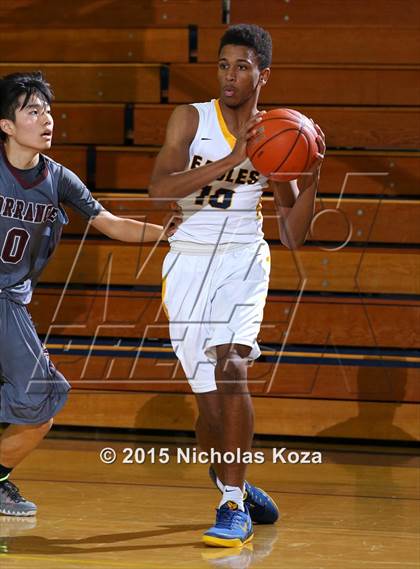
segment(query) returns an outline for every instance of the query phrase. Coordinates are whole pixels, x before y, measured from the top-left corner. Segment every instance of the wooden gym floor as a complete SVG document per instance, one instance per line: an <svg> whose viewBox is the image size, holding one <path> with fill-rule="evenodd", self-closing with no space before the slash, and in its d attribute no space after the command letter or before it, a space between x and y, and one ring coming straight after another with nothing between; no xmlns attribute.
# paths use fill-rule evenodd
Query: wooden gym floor
<svg viewBox="0 0 420 569"><path fill-rule="evenodd" d="M242 569L250 567L300 569L407 569L420 567L418 531L420 516L418 458L410 448L354 447L331 445L316 449L316 445L276 444L276 448L323 450L323 464L273 464L271 448L265 448L265 463L250 465L248 478L268 490L277 501L283 516L276 526L256 526L253 543L240 550L206 548L201 542L201 534L212 524L218 497L208 478L206 465L176 462L176 447L172 444L169 464L150 464L150 456L145 464L121 464L124 447L158 448L171 446L160 439L143 441L115 437L105 440L73 439L61 436L49 439L16 471L14 477L25 496L37 502L40 511L36 519L18 519L0 516L0 565L2 569L161 568L199 569L213 567ZM113 465L104 465L99 458L99 451L105 447L114 447L119 457ZM185 440L176 446L186 448Z"/></svg>

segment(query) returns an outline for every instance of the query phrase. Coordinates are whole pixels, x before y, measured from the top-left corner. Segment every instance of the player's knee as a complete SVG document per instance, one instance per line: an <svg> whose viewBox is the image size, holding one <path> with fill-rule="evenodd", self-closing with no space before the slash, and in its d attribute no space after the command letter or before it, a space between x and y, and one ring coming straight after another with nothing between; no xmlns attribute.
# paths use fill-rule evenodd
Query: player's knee
<svg viewBox="0 0 420 569"><path fill-rule="evenodd" d="M236 349L232 349L217 357L216 370L216 376L222 376L225 381L235 381L243 379L246 379L246 371L248 362L247 358L242 356Z"/></svg>
<svg viewBox="0 0 420 569"><path fill-rule="evenodd" d="M218 358L216 366L216 377L218 386L218 390L225 392L227 391L231 392L233 391L237 392L246 387L247 381L247 359L243 357L235 350L230 350L227 354L219 358Z"/></svg>

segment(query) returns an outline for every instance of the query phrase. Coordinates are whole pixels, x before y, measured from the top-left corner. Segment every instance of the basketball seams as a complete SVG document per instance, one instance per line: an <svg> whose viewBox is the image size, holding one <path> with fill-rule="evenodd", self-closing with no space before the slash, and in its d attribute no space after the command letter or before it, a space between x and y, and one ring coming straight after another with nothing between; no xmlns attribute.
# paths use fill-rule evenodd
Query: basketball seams
<svg viewBox="0 0 420 569"><path fill-rule="evenodd" d="M310 147L311 149L311 142L308 134L304 129L302 131L302 135L305 137L307 144L308 149L307 154L306 162L305 163L304 171L305 173L307 169L310 165L309 161L311 156Z"/></svg>
<svg viewBox="0 0 420 569"><path fill-rule="evenodd" d="M261 144L258 147L252 154L253 155L249 157L252 163L252 160L256 154L258 152L267 144L272 140L281 134L285 133L286 132L298 130L297 128L288 128L278 132L277 132L268 138Z"/></svg>
<svg viewBox="0 0 420 569"><path fill-rule="evenodd" d="M274 171L275 172L277 172L287 160L290 156L294 150L296 146L300 136L302 133L302 126L300 126L298 133L295 140L288 153L284 159L281 163Z"/></svg>

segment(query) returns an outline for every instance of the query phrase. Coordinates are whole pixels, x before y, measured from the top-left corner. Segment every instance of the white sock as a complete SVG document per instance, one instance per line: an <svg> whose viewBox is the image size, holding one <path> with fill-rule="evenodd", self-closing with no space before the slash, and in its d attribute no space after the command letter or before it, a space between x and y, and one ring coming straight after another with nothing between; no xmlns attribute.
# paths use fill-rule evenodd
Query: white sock
<svg viewBox="0 0 420 569"><path fill-rule="evenodd" d="M238 506L238 508L244 511L243 493L240 487L225 485L222 498L219 505L219 508L224 504L229 501L235 502Z"/></svg>
<svg viewBox="0 0 420 569"><path fill-rule="evenodd" d="M219 490L223 493L225 488L225 486L221 480L216 476L216 484ZM242 490L243 494L245 493L245 483Z"/></svg>

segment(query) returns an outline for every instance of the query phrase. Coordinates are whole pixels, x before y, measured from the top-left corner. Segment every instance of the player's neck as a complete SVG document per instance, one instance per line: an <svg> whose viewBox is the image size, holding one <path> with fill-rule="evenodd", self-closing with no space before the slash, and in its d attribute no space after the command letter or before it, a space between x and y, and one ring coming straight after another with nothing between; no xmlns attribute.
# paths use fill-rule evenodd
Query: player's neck
<svg viewBox="0 0 420 569"><path fill-rule="evenodd" d="M18 144L12 139L8 139L4 144L4 148L7 159L12 166L19 169L29 169L34 167L38 165L39 159L39 153L30 148L24 147Z"/></svg>
<svg viewBox="0 0 420 569"><path fill-rule="evenodd" d="M240 106L232 108L224 104L222 100L219 100L220 106L224 119L229 130L232 134L236 136L243 124L252 116L257 113L257 100L251 99Z"/></svg>

